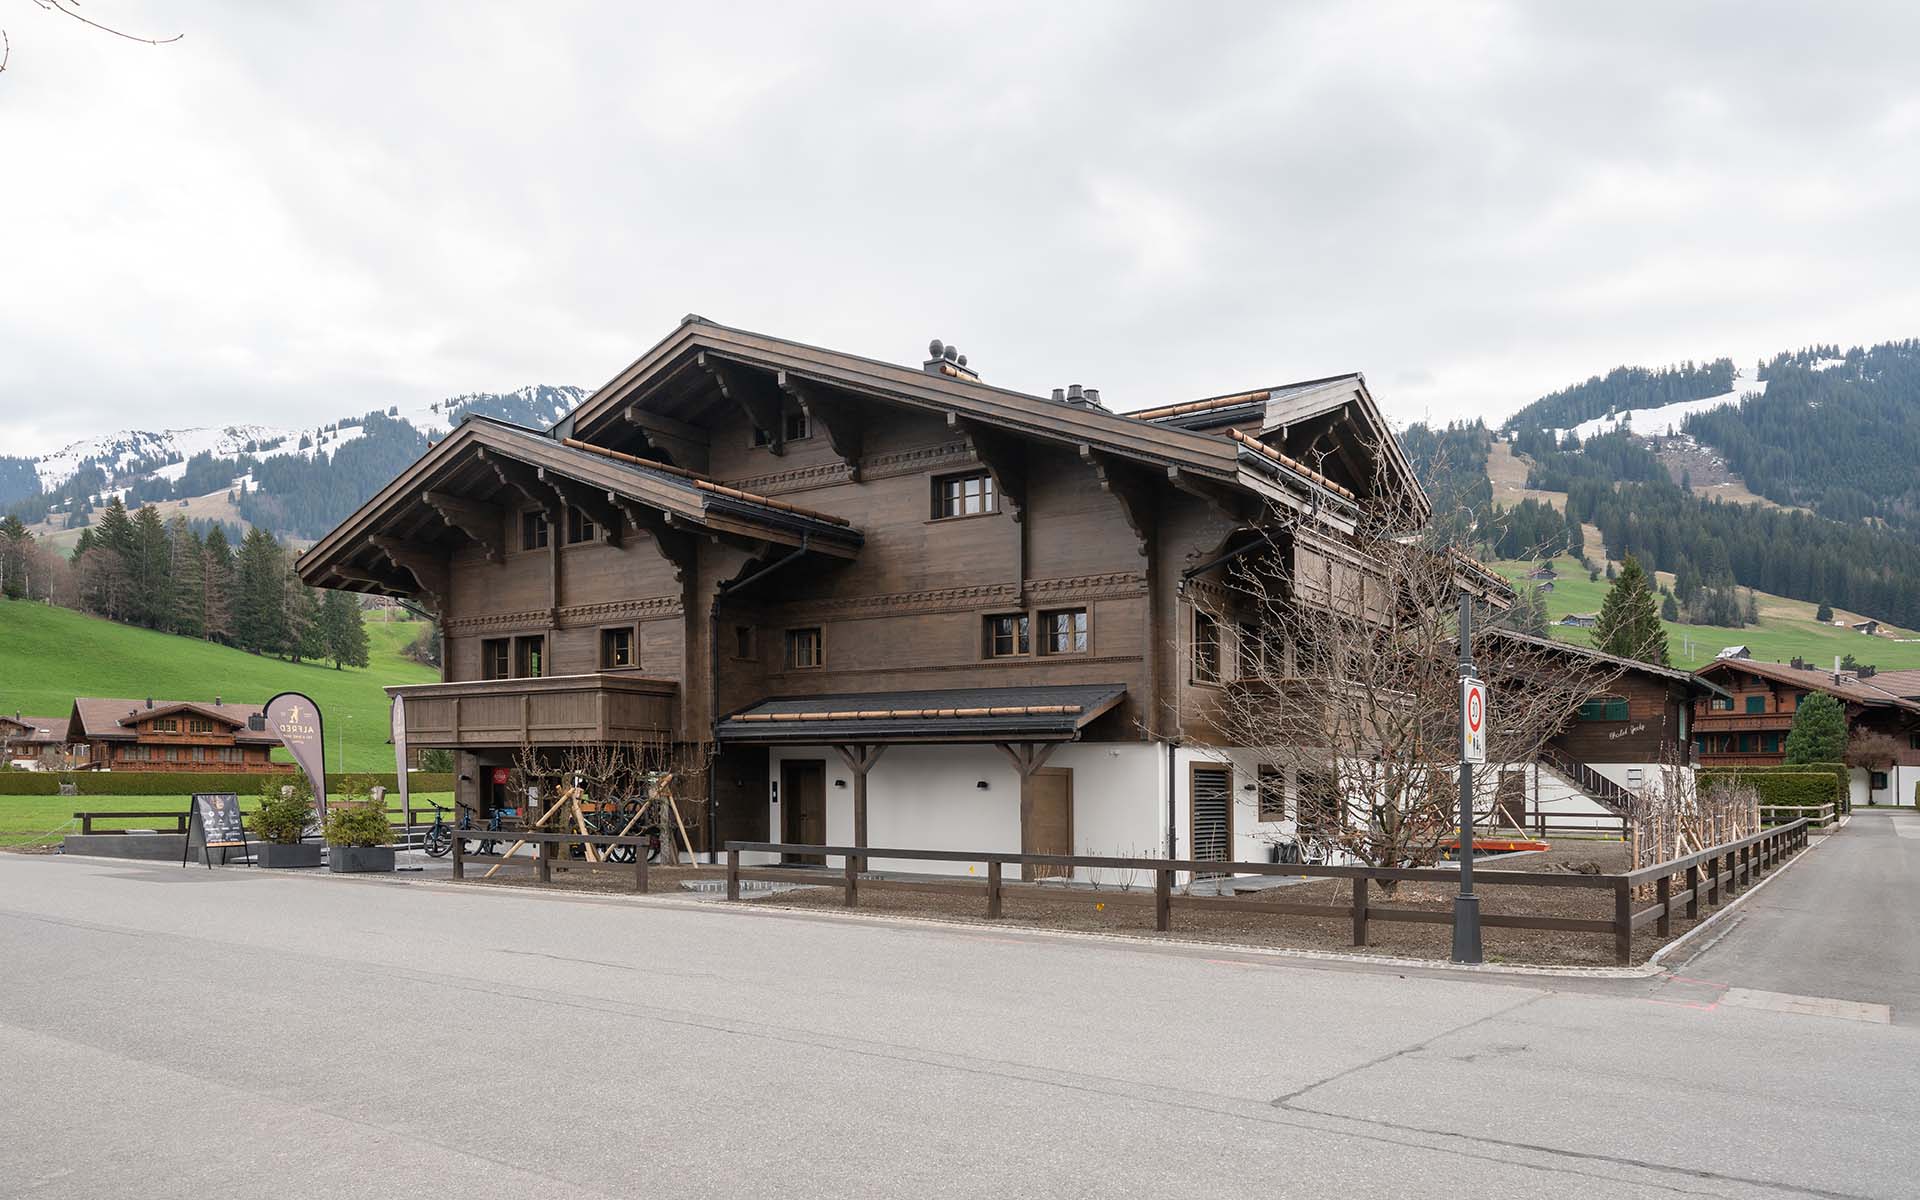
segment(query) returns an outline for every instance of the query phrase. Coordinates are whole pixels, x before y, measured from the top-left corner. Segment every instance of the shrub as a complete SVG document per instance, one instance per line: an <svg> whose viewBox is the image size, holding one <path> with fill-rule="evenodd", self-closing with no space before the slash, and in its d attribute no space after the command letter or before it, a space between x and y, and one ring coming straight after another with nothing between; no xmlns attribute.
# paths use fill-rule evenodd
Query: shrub
<svg viewBox="0 0 1920 1200"><path fill-rule="evenodd" d="M1839 794L1836 794L1836 777L1819 767L1729 769L1701 771L1696 779L1702 792L1715 783L1724 782L1752 787L1758 794L1760 806L1795 807L1813 807L1834 804L1838 813L1846 792L1845 767L1840 767Z"/></svg>
<svg viewBox="0 0 1920 1200"><path fill-rule="evenodd" d="M370 847L391 844L392 836L384 809L369 802L363 794L349 791L329 807L324 833L326 842L331 846L354 847Z"/></svg>
<svg viewBox="0 0 1920 1200"><path fill-rule="evenodd" d="M260 785L260 802L258 808L246 817L248 828L266 841L278 844L298 844L314 816L314 807L310 789L303 779L279 783L268 779Z"/></svg>

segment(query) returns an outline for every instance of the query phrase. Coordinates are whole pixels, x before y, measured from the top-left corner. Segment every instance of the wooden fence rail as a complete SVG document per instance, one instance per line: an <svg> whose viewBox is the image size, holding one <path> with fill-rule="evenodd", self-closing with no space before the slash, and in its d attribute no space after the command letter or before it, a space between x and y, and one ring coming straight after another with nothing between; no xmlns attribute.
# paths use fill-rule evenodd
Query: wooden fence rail
<svg viewBox="0 0 1920 1200"><path fill-rule="evenodd" d="M465 849L465 841L511 841L539 846L567 844L589 845L599 847L633 847L636 853L632 865L633 891L644 894L648 889L648 856L649 838L641 835L616 836L516 831L465 830L456 832L452 840L452 873L455 880L464 880L466 864L473 862L504 863L512 861L507 855L487 855L471 853ZM567 861L568 870L625 870L628 864L598 863L585 859ZM546 853L535 853L535 878L541 883L550 883L553 861Z"/></svg>
<svg viewBox="0 0 1920 1200"><path fill-rule="evenodd" d="M741 864L742 853L843 857L840 882L846 907L856 907L861 889L912 890L984 895L989 919L1001 918L1007 892L1060 895L1059 886L1005 881L1004 868L1011 865L1124 870L1150 874L1155 882L1151 898L1157 931L1171 931L1173 910L1219 907L1274 914L1349 919L1354 946L1366 946L1372 921L1451 924L1451 911L1374 904L1370 892L1375 882L1458 882L1457 868L1391 868L1035 854L992 851L944 851L763 842L727 841L726 897L737 902L742 878L821 885L823 871ZM1542 887L1608 890L1614 898L1611 918L1581 918L1482 912L1485 927L1613 934L1617 962L1631 963L1633 931L1652 922L1662 938L1669 935L1674 912L1697 919L1702 898L1712 905L1748 886L1756 877L1806 846L1809 824L1804 818L1681 858L1621 875L1482 870L1475 872L1475 888ZM1350 880L1353 889L1348 904L1295 903L1230 896L1174 895L1174 877L1178 872ZM926 880L870 878L862 874L861 863L875 859L986 864L986 879L980 884L948 876ZM1102 901L1147 903L1147 896L1102 889ZM1653 886L1656 904L1636 910L1635 890ZM1684 878L1682 890L1672 888L1675 877Z"/></svg>
<svg viewBox="0 0 1920 1200"><path fill-rule="evenodd" d="M1830 802L1822 805L1761 805L1759 811L1762 824L1784 823L1805 817L1814 828L1827 828L1838 820L1837 804Z"/></svg>
<svg viewBox="0 0 1920 1200"><path fill-rule="evenodd" d="M103 819L137 819L144 820L164 818L175 821L175 827L171 830L156 830L156 832L186 833L190 812L186 810L170 810L162 811L146 810L142 811L95 811L74 813L73 817L81 822L81 834L129 832L125 830L94 830L93 821Z"/></svg>

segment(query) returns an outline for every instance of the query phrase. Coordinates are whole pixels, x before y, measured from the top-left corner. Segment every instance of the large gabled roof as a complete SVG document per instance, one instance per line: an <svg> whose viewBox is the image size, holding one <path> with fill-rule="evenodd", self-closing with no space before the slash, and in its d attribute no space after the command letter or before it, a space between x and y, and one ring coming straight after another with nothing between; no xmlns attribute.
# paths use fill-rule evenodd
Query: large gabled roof
<svg viewBox="0 0 1920 1200"><path fill-rule="evenodd" d="M368 553L370 539L440 485L489 455L533 472L537 478L553 477L592 494L615 497L685 525L790 545L804 545L824 553L848 557L858 551L863 536L844 519L722 485L688 472L485 417L470 417L300 557L296 566L303 580L324 585L331 572Z"/></svg>
<svg viewBox="0 0 1920 1200"><path fill-rule="evenodd" d="M1488 632L1491 637L1550 649L1574 657L1605 663L1628 671L1684 684L1695 691L1725 696L1729 694L1722 686L1695 673L1607 653L1588 646L1532 635L1509 629L1495 629Z"/></svg>
<svg viewBox="0 0 1920 1200"><path fill-rule="evenodd" d="M595 392L553 429L554 434L601 442L623 423L630 408L648 412L696 362L747 368L800 384L826 387L891 403L945 414L1069 448L1083 447L1158 469L1174 468L1298 507L1300 499L1341 509L1347 502L1291 468L1224 438L1161 425L1094 407L1074 405L987 384L976 379L882 361L722 325L690 314L678 328Z"/></svg>

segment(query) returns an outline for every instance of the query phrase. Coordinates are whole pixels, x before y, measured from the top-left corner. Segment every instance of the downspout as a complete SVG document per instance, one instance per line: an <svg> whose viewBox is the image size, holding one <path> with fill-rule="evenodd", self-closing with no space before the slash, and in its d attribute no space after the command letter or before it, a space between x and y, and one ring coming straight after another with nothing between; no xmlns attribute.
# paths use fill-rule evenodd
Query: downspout
<svg viewBox="0 0 1920 1200"><path fill-rule="evenodd" d="M805 555L810 547L810 534L803 534L801 545L790 553L743 579L719 584L710 610L709 649L710 653L709 692L710 735L715 749L714 762L707 771L708 842L709 864L717 863L718 802L717 795L718 725L718 676L720 657L718 651L718 608L721 599L728 594L779 570Z"/></svg>

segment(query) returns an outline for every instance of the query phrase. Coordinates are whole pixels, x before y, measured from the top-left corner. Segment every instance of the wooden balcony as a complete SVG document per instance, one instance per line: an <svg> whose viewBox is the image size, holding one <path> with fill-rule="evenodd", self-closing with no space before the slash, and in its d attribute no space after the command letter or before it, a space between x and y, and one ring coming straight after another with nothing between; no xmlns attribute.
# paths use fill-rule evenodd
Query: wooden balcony
<svg viewBox="0 0 1920 1200"><path fill-rule="evenodd" d="M1718 712L1707 714L1696 714L1692 724L1693 733L1732 732L1786 732L1791 728L1794 718L1793 712L1745 713Z"/></svg>
<svg viewBox="0 0 1920 1200"><path fill-rule="evenodd" d="M413 748L475 749L649 740L673 737L677 682L619 672L581 675L493 680L387 687L388 695L403 699L408 743Z"/></svg>
<svg viewBox="0 0 1920 1200"><path fill-rule="evenodd" d="M1784 750L1770 752L1756 751L1747 752L1731 751L1695 751L1695 766L1705 769L1720 767L1765 766L1780 765L1784 759Z"/></svg>

